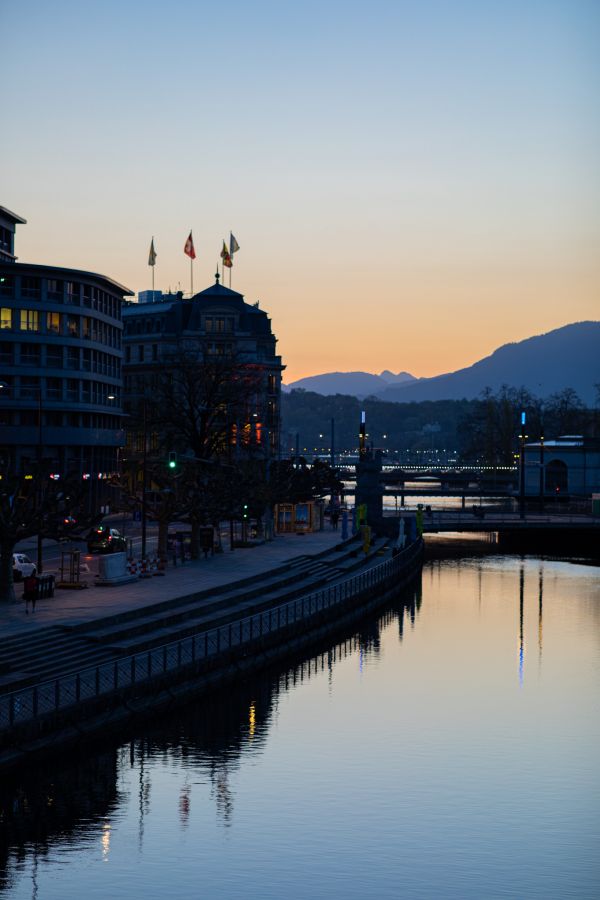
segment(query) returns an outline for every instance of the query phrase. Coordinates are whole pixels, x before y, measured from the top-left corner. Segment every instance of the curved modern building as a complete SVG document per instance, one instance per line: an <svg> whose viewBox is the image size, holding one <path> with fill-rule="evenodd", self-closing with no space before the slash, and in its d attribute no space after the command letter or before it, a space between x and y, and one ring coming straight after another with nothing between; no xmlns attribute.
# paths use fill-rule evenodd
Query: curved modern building
<svg viewBox="0 0 600 900"><path fill-rule="evenodd" d="M76 472L90 482L90 505L100 502L107 493L101 489L109 474L117 470L118 449L123 443L121 398L122 328L121 310L123 298L133 292L103 275L80 270L17 262L14 252L15 226L26 221L0 206L0 451L4 463L25 476L40 456L55 476Z"/></svg>

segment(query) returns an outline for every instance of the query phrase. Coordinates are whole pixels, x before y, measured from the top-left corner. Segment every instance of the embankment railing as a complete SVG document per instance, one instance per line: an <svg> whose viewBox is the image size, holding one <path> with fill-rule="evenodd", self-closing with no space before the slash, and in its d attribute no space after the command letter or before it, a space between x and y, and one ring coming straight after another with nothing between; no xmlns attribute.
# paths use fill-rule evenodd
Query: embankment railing
<svg viewBox="0 0 600 900"><path fill-rule="evenodd" d="M346 580L262 611L200 633L143 651L20 689L0 696L0 731L32 721L42 716L62 711L88 701L123 690L181 668L201 662L250 644L257 639L281 630L355 597L381 584L410 565L421 551L421 542L416 542L397 555Z"/></svg>

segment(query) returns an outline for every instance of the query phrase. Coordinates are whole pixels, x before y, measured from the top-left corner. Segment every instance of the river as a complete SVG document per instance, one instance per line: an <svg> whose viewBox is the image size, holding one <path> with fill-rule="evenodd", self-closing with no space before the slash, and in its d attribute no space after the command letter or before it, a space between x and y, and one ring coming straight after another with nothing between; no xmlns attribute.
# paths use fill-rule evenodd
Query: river
<svg viewBox="0 0 600 900"><path fill-rule="evenodd" d="M477 900L500 898L597 898L600 894L600 568L579 562L488 554L426 563L421 581L393 606L319 651L191 706L88 758L38 766L27 778L12 776L1 788L0 896L9 898L133 900L266 898L270 900L394 898Z"/></svg>

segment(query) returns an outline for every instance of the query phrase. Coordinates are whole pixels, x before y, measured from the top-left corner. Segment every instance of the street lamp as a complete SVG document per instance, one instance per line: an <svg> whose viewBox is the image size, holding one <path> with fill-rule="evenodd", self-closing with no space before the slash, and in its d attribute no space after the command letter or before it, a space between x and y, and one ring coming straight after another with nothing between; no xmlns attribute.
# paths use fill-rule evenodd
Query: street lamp
<svg viewBox="0 0 600 900"><path fill-rule="evenodd" d="M142 560L146 560L147 530L147 469L148 435L147 400L145 394L128 394L127 401L137 400L142 402L142 437L143 441L142 454L142 487L141 510L141 556ZM136 497L138 483L137 456L136 457L136 464L134 484ZM113 399L114 395L110 395L108 399ZM136 455L139 451L136 446Z"/></svg>
<svg viewBox="0 0 600 900"><path fill-rule="evenodd" d="M521 428L519 440L520 450L520 482L519 505L519 515L522 520L525 516L525 444L526 436L525 431L526 415L525 411L521 411Z"/></svg>
<svg viewBox="0 0 600 900"><path fill-rule="evenodd" d="M37 391L37 423L38 431L36 457L38 473L37 486L37 498L38 512L41 507L42 499L42 484L41 477L42 449L43 445L42 434L42 392L41 385L31 385L27 387L27 391ZM43 570L42 545L42 535L41 528L38 528L37 541L37 555L36 566L38 574L42 574ZM11 388L6 382L0 381L0 392Z"/></svg>

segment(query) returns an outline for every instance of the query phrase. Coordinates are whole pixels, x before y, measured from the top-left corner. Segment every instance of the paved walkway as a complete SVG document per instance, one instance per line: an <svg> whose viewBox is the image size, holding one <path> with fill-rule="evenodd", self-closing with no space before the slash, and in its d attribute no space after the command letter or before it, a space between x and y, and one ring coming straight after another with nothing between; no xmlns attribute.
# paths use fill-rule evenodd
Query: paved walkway
<svg viewBox="0 0 600 900"><path fill-rule="evenodd" d="M35 612L26 613L26 606L22 598L22 584L15 585L17 601L9 605L0 607L0 638L14 635L31 633L42 627L64 624L77 624L135 609L240 580L278 568L290 560L305 555L314 555L331 548L341 541L341 532L328 529L314 534L296 535L279 535L271 542L249 548L240 548L173 568L169 567L166 575L143 579L121 586L99 587L93 583L93 577L87 576L88 588L83 590L56 589L54 598L37 601Z"/></svg>

